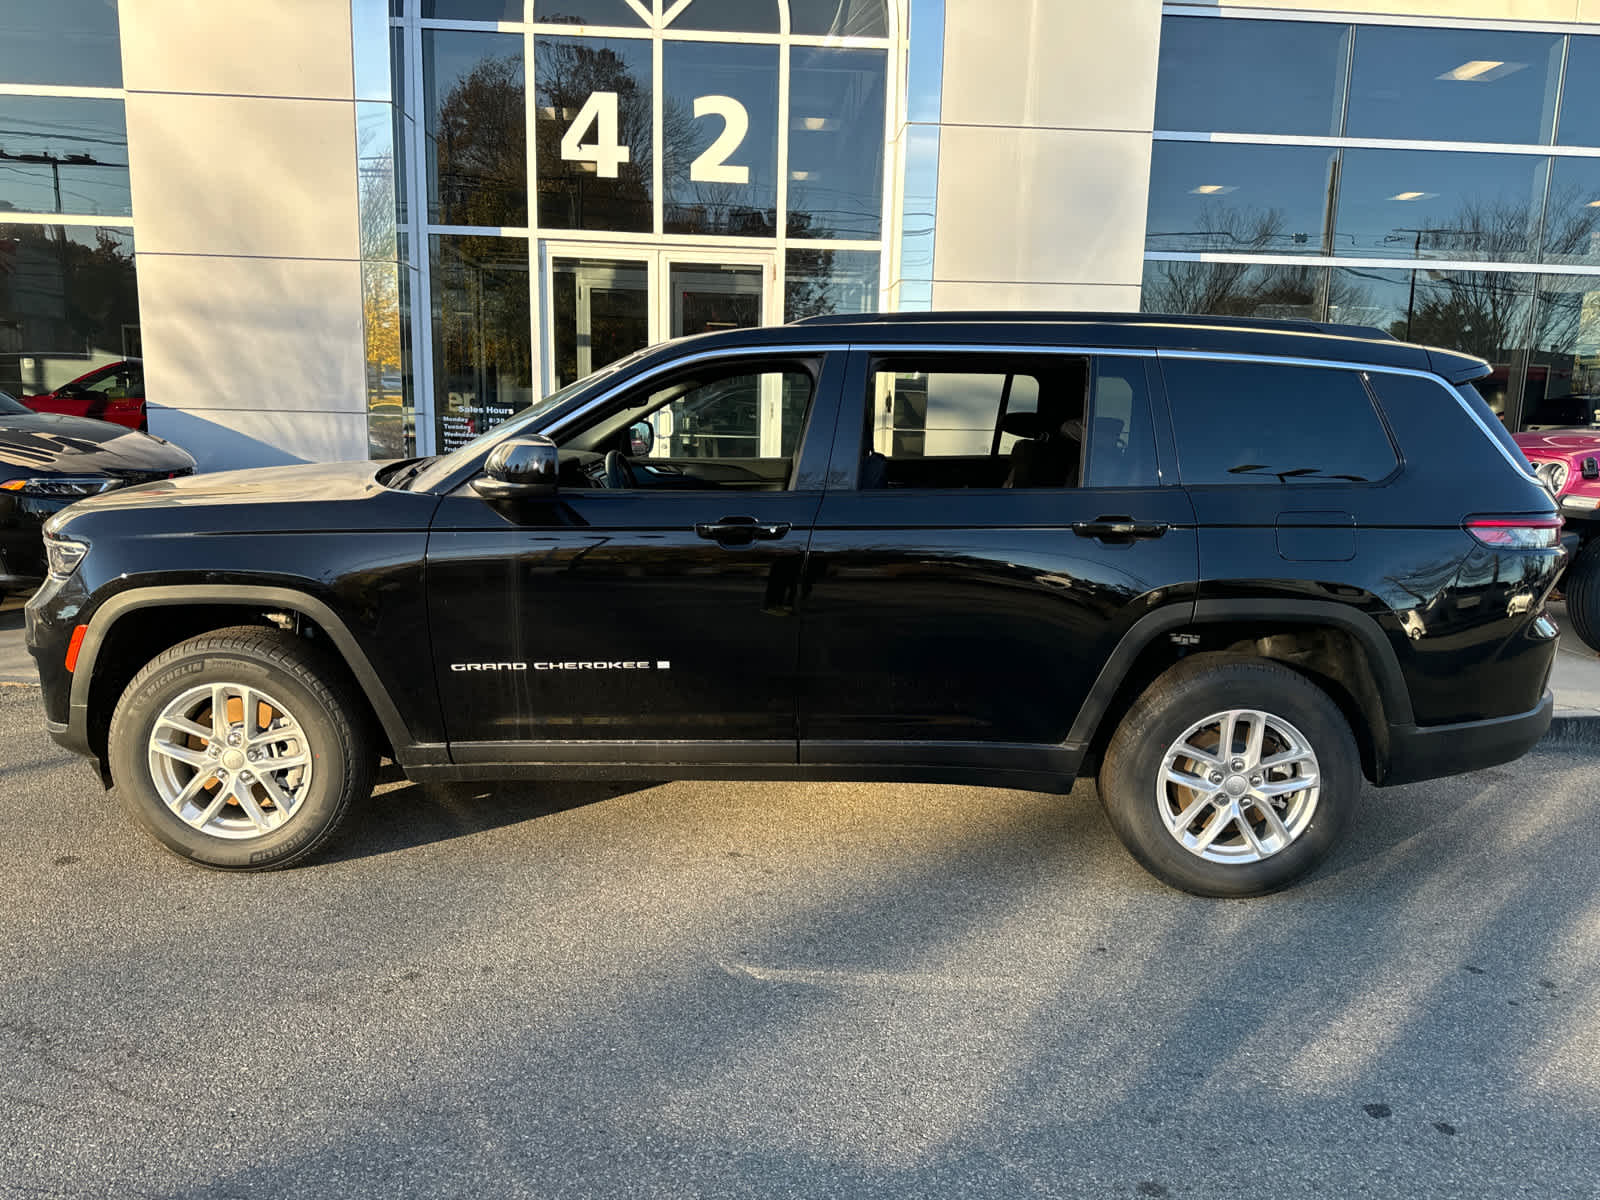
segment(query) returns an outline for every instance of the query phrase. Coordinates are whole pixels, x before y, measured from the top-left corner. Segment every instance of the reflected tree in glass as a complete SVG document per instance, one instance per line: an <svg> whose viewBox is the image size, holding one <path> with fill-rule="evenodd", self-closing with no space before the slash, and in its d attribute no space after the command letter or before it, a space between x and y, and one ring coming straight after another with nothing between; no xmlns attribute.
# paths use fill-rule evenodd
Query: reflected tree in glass
<svg viewBox="0 0 1600 1200"><path fill-rule="evenodd" d="M537 115L538 223L544 227L642 232L652 231L652 103L648 42L631 45L594 39L539 37L534 44ZM560 142L591 97L601 92L617 96L617 142L628 149L628 160L618 164L615 178L599 176L594 163L564 160ZM664 131L667 137L683 137L669 121Z"/></svg>
<svg viewBox="0 0 1600 1200"><path fill-rule="evenodd" d="M436 220L443 224L494 227L527 224L525 88L520 55L484 57L450 86L440 102L431 129L437 164Z"/></svg>

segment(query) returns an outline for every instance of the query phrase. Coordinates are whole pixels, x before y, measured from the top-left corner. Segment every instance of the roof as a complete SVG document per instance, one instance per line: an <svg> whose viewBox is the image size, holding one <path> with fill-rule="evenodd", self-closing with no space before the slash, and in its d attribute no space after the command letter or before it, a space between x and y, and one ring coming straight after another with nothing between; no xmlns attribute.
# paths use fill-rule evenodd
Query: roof
<svg viewBox="0 0 1600 1200"><path fill-rule="evenodd" d="M1066 345L1108 349L1164 349L1353 362L1438 373L1455 384L1488 374L1489 364L1473 356L1401 342L1374 327L1305 321L1144 313L937 311L933 312L821 316L804 319L782 326L707 334L693 340L703 346L786 345L800 346L842 342L879 346L959 345L965 347Z"/></svg>

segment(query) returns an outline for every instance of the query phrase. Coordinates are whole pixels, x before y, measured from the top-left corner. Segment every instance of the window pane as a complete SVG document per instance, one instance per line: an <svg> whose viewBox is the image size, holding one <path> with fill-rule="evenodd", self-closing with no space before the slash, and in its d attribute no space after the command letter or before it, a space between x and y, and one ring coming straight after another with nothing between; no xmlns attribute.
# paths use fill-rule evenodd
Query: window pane
<svg viewBox="0 0 1600 1200"><path fill-rule="evenodd" d="M432 319L434 342L434 388L438 450L446 452L493 427L535 399L532 383L527 239L464 236L432 236Z"/></svg>
<svg viewBox="0 0 1600 1200"><path fill-rule="evenodd" d="M527 224L526 147L522 37L516 34L424 30L422 48L429 162L429 219L435 223L474 226L523 226Z"/></svg>
<svg viewBox="0 0 1600 1200"><path fill-rule="evenodd" d="M649 295L647 266L642 260L556 259L552 263L552 328L553 371L556 387L564 387L649 344Z"/></svg>
<svg viewBox="0 0 1600 1200"><path fill-rule="evenodd" d="M104 0L52 0L36 3L13 3L5 6L4 32L0 39L0 83L121 87L122 81L117 6Z"/></svg>
<svg viewBox="0 0 1600 1200"><path fill-rule="evenodd" d="M696 386L654 411L649 420L657 436L647 456L654 459L721 460L791 458L796 454L805 425L812 389L811 376L801 371L777 371L718 379Z"/></svg>
<svg viewBox="0 0 1600 1200"><path fill-rule="evenodd" d="M765 237L776 236L778 64L778 47L668 41L663 47L665 232L674 233L723 234ZM724 135L741 133L740 137L723 146Z"/></svg>
<svg viewBox="0 0 1600 1200"><path fill-rule="evenodd" d="M643 24L637 13L623 0L538 0L534 8L535 22L623 27L637 27ZM519 15L515 18L520 21L520 0L514 0L518 3Z"/></svg>
<svg viewBox="0 0 1600 1200"><path fill-rule="evenodd" d="M117 100L0 96L0 208L26 212L131 215L124 102Z"/></svg>
<svg viewBox="0 0 1600 1200"><path fill-rule="evenodd" d="M1561 43L1560 35L1481 30L1365 26L1357 27L1347 129L1348 137L1547 144L1553 132L1555 83L1559 70Z"/></svg>
<svg viewBox="0 0 1600 1200"><path fill-rule="evenodd" d="M1154 434L1143 360L1108 357L1096 361L1090 420L1087 431L1087 461L1085 471L1085 487L1152 487L1158 484Z"/></svg>
<svg viewBox="0 0 1600 1200"><path fill-rule="evenodd" d="M755 32L776 33L780 31L776 0L691 0L688 6L673 22L670 28L735 32Z"/></svg>
<svg viewBox="0 0 1600 1200"><path fill-rule="evenodd" d="M1153 148L1146 242L1147 250L1196 250L1323 254L1325 215L1334 151L1316 148L1157 141Z"/></svg>
<svg viewBox="0 0 1600 1200"><path fill-rule="evenodd" d="M1542 261L1600 266L1600 160L1592 159L1558 158L1553 161L1553 173L1545 211Z"/></svg>
<svg viewBox="0 0 1600 1200"><path fill-rule="evenodd" d="M1000 360L998 369L989 369L985 360L954 361L947 366L906 362L889 366L873 374L872 451L862 477L861 487L968 488L1058 488L1078 485L1083 452L1088 363L1076 358Z"/></svg>
<svg viewBox="0 0 1600 1200"><path fill-rule="evenodd" d="M880 254L875 251L851 251L791 246L786 255L785 320L790 321L816 315L870 313L878 310Z"/></svg>
<svg viewBox="0 0 1600 1200"><path fill-rule="evenodd" d="M410 376L409 271L395 263L362 262L362 274L366 387L368 414L368 450L370 458L396 458L412 456L415 445L413 388Z"/></svg>
<svg viewBox="0 0 1600 1200"><path fill-rule="evenodd" d="M761 324L765 268L758 265L740 265L713 262L693 263L674 262L670 265L667 282L671 308L670 336L674 338L741 328L754 328Z"/></svg>
<svg viewBox="0 0 1600 1200"><path fill-rule="evenodd" d="M886 6L884 0L789 0L791 32L801 35L884 37L888 35Z"/></svg>
<svg viewBox="0 0 1600 1200"><path fill-rule="evenodd" d="M1570 37L1557 141L1562 145L1600 146L1600 37Z"/></svg>
<svg viewBox="0 0 1600 1200"><path fill-rule="evenodd" d="M1169 359L1161 365L1169 396L1183 482L1187 485L1224 484L1297 484L1374 481L1385 477L1398 465L1394 450L1357 372L1268 364Z"/></svg>
<svg viewBox="0 0 1600 1200"><path fill-rule="evenodd" d="M882 219L886 54L875 50L835 50L796 46L791 52L791 111L789 137L788 231L793 237L877 238Z"/></svg>
<svg viewBox="0 0 1600 1200"><path fill-rule="evenodd" d="M420 0L420 15L427 18L492 21L521 21L523 17L523 0Z"/></svg>
<svg viewBox="0 0 1600 1200"><path fill-rule="evenodd" d="M1521 429L1600 425L1600 277L1590 276L1539 276L1533 327L1532 352L1527 372L1521 415Z"/></svg>
<svg viewBox="0 0 1600 1200"><path fill-rule="evenodd" d="M1490 262L1532 261L1537 254L1536 233L1548 161L1538 156L1350 149L1344 152L1336 219L1335 253L1366 257L1443 258Z"/></svg>
<svg viewBox="0 0 1600 1200"><path fill-rule="evenodd" d="M1326 268L1255 265L1247 263L1219 263L1146 261L1141 296L1141 312L1322 320Z"/></svg>
<svg viewBox="0 0 1600 1200"><path fill-rule="evenodd" d="M647 40L536 37L535 60L539 224L550 228L646 232L653 230L651 44Z"/></svg>
<svg viewBox="0 0 1600 1200"><path fill-rule="evenodd" d="M1166 17L1162 24L1155 128L1171 130L1292 134L1335 136L1339 131L1350 27L1325 23Z"/></svg>
<svg viewBox="0 0 1600 1200"><path fill-rule="evenodd" d="M141 355L133 238L128 230L76 226L0 225L0 389L18 397L46 392L85 373L97 365Z"/></svg>

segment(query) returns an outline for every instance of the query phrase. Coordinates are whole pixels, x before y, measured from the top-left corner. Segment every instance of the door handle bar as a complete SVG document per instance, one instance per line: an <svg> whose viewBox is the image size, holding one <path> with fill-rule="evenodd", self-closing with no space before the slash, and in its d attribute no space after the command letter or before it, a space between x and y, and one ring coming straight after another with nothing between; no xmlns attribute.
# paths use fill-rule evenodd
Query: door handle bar
<svg viewBox="0 0 1600 1200"><path fill-rule="evenodd" d="M1124 516L1101 516L1092 521L1074 522L1071 528L1077 536L1120 541L1159 537L1165 534L1170 527L1168 523L1155 523L1139 522Z"/></svg>
<svg viewBox="0 0 1600 1200"><path fill-rule="evenodd" d="M694 527L697 535L708 540L746 542L757 539L772 540L784 537L793 526L788 522L762 523L751 517L725 517L716 522L698 523Z"/></svg>

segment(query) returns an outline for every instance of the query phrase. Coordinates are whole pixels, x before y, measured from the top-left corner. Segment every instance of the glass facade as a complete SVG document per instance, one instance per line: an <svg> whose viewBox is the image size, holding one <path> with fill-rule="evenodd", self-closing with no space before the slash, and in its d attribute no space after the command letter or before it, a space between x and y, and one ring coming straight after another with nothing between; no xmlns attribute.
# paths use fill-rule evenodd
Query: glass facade
<svg viewBox="0 0 1600 1200"><path fill-rule="evenodd" d="M141 351L117 7L107 0L63 0L47 5L26 5L7 15L0 43L0 390L19 398L48 392L108 363L139 358Z"/></svg>
<svg viewBox="0 0 1600 1200"><path fill-rule="evenodd" d="M1495 372L1482 388L1512 429L1563 423L1562 416L1593 414L1600 382L1600 117L1600 37L1552 32L1170 15L1163 20L1142 303L1144 310L1291 317L1375 326L1398 337L1481 354Z"/></svg>
<svg viewBox="0 0 1600 1200"><path fill-rule="evenodd" d="M355 0L358 28L366 5L383 5L382 25L394 36L388 176L395 184L395 267L369 270L368 374L399 383L397 411L424 414L400 436L379 437L375 388L373 454L447 451L532 399L648 344L685 333L777 322L801 315L878 309L884 276L891 104L897 41L886 0L534 0L423 0L419 3ZM397 343L403 362L391 372L388 347Z"/></svg>

